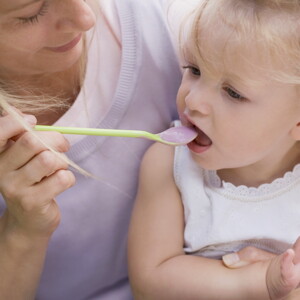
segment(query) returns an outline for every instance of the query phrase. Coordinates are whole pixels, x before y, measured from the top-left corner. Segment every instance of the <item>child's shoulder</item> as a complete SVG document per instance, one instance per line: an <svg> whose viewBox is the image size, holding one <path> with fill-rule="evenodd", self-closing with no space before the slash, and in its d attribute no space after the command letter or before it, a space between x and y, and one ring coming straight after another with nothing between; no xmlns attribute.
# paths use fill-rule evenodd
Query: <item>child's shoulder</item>
<svg viewBox="0 0 300 300"><path fill-rule="evenodd" d="M148 149L145 154L143 158L142 165L142 169L146 169L148 173L152 171L152 172L161 174L165 174L173 171L173 164L175 149L175 147L167 145L165 145L161 143L153 143Z"/></svg>
<svg viewBox="0 0 300 300"><path fill-rule="evenodd" d="M158 162L163 165L170 162L173 163L174 155L175 151L175 147L167 145L160 143L156 143L152 144L147 150L145 154L143 159L143 163L153 163Z"/></svg>

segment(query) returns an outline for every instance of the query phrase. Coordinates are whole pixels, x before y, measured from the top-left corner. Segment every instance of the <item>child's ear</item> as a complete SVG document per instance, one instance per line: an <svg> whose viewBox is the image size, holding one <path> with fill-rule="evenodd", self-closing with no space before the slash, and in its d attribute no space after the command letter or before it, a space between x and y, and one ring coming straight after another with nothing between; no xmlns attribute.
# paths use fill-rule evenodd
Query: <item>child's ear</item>
<svg viewBox="0 0 300 300"><path fill-rule="evenodd" d="M300 141L300 122L298 123L292 128L291 133L292 138L297 141Z"/></svg>

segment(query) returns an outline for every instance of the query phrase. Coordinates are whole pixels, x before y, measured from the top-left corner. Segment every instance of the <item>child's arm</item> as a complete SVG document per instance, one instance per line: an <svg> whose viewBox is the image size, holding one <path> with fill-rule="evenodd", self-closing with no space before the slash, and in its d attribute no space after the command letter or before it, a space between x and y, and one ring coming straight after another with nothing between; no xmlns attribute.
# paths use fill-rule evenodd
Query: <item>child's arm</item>
<svg viewBox="0 0 300 300"><path fill-rule="evenodd" d="M170 299L174 300L179 299L206 299L231 299L245 299L269 299L265 278L269 262L256 263L240 269L227 269L221 261L183 254L183 232L184 226L183 209L179 193L173 180L173 147L155 144L149 150L145 156L142 164L139 189L137 199L132 218L129 236L129 267L130 277L135 299Z"/></svg>

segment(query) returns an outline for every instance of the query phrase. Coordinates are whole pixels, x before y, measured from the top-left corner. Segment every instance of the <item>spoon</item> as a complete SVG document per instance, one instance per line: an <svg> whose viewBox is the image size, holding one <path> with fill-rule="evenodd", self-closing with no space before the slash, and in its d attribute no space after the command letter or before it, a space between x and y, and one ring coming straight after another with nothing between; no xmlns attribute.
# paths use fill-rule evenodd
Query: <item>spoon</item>
<svg viewBox="0 0 300 300"><path fill-rule="evenodd" d="M188 143L195 139L197 135L197 133L193 128L181 126L176 127L172 127L160 133L156 134L150 133L146 131L134 130L105 129L91 128L65 127L52 126L42 125L37 125L33 128L38 131L56 131L65 134L91 135L105 136L126 137L144 138L166 144L175 146L179 145L183 145Z"/></svg>

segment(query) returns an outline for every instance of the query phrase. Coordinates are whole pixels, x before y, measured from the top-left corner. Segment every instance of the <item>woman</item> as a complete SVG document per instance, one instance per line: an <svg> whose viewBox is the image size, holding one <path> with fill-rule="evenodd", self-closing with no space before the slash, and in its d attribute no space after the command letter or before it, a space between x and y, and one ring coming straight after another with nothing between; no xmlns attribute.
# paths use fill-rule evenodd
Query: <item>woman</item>
<svg viewBox="0 0 300 300"><path fill-rule="evenodd" d="M168 2L160 0L143 1L137 0L107 0L99 2L100 10L93 1L73 0L0 0L0 59L1 103L4 111L0 121L0 190L3 197L1 201L0 280L0 299L61 299L65 300L86 299L124 300L132 298L127 278L126 251L127 227L136 188L137 173L141 157L149 144L146 140L119 138L72 136L64 137L57 133L35 133L47 146L41 143L30 133L25 132L20 118L29 126L33 127L36 123L86 127L137 129L158 132L164 130L175 116L175 97L181 75L169 31L167 20ZM62 153L68 151L68 157L75 163L101 180L95 180L67 170L67 163L48 150L48 145ZM14 110L12 106L19 108L22 112Z"/></svg>

